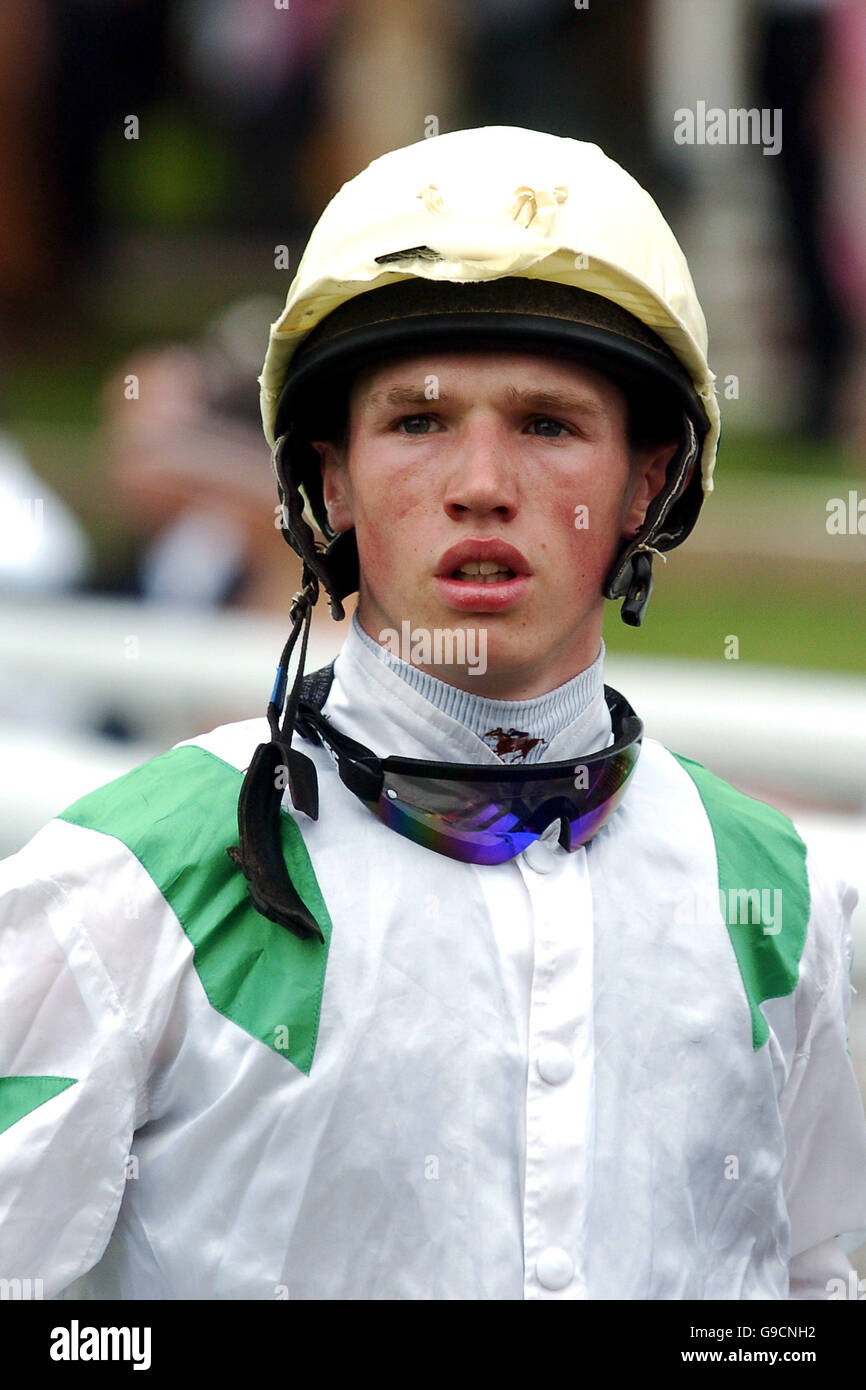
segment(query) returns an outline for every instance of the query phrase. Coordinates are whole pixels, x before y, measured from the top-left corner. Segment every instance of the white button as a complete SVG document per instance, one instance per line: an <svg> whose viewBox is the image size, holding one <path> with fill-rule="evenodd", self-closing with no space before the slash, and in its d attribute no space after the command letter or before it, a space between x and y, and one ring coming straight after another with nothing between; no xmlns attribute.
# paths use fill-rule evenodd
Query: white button
<svg viewBox="0 0 866 1390"><path fill-rule="evenodd" d="M536 1266L536 1273L540 1284L544 1287L551 1290L558 1290L567 1286L572 1280L574 1273L573 1262L567 1252L559 1247L548 1247L539 1256Z"/></svg>
<svg viewBox="0 0 866 1390"><path fill-rule="evenodd" d="M549 873L555 867L555 849L542 841L538 840L531 843L523 853L523 858L528 867L541 874Z"/></svg>
<svg viewBox="0 0 866 1390"><path fill-rule="evenodd" d="M573 1059L567 1048L561 1044L551 1043L543 1047L539 1053L536 1064L539 1075L546 1082L553 1085L561 1084L570 1078L574 1069Z"/></svg>

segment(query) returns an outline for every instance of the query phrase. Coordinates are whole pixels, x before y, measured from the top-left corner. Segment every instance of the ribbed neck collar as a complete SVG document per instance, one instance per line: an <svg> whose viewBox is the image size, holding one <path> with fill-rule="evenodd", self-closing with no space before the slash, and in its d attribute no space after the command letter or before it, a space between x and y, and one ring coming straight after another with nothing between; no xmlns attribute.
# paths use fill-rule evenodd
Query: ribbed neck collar
<svg viewBox="0 0 866 1390"><path fill-rule="evenodd" d="M603 677L604 643L595 662L563 685L532 699L521 701L496 700L464 691L434 677L396 655L370 637L361 626L356 613L353 617L350 645L358 643L433 708L478 738L505 764L535 763L544 760L554 740L570 727L582 724L589 711L603 709Z"/></svg>

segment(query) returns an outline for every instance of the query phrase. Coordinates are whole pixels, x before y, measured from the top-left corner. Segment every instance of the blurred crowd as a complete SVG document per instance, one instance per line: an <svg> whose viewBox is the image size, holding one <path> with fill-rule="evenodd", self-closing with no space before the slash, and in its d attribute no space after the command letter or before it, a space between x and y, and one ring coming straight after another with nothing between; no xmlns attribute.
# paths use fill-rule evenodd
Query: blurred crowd
<svg viewBox="0 0 866 1390"><path fill-rule="evenodd" d="M262 248L261 292L237 299L227 285L223 307L203 323L191 308L188 335L142 341L108 367L99 398L98 462L114 515L131 539L124 571L105 576L85 529L45 480L35 480L19 445L7 432L0 452L0 589L112 588L155 600L284 612L300 572L275 527L273 486L257 414L257 375L286 284L269 272L275 244L286 244L293 265L321 208L340 185L379 153L437 132L477 124L527 125L599 143L670 207L689 196L667 150L651 137L652 37L659 0L455 0L4 0L0 13L0 406L3 375L23 350L51 381L53 343L98 335L104 325L87 294L132 226L185 241L194 281L199 234L258 239ZM818 440L848 427L839 400L866 337L866 9L860 0L744 0L753 104L783 109L785 138L775 168L803 340L807 346L798 430ZM119 170L118 147L134 138L158 145L156 165L132 187ZM44 507L27 518L27 500L39 496ZM866 421L853 422L866 455Z"/></svg>

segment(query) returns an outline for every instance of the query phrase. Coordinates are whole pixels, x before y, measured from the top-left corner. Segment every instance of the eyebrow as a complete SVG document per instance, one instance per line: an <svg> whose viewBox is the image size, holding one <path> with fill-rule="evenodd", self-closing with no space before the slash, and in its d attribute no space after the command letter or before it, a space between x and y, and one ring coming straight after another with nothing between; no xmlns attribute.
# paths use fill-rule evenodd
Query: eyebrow
<svg viewBox="0 0 866 1390"><path fill-rule="evenodd" d="M541 388L535 389L520 389L509 385L505 393L508 404L541 413L567 412L600 417L605 413L603 405L592 398L565 390ZM399 385L370 393L363 402L362 408L369 411L385 407L415 406L432 409L435 405L422 388L411 385ZM450 399L447 392L442 392L434 399L445 403Z"/></svg>
<svg viewBox="0 0 866 1390"><path fill-rule="evenodd" d="M383 406L410 406L425 405L430 408L431 402L422 388L414 386L394 386L387 390L379 390L371 393L362 401L362 408L366 410L378 409ZM444 394L436 399L448 399Z"/></svg>
<svg viewBox="0 0 866 1390"><path fill-rule="evenodd" d="M586 415L600 416L606 413L601 403L592 398L575 392L553 388L539 389L519 389L509 385L506 389L506 399L510 405L520 406L540 412L575 412Z"/></svg>

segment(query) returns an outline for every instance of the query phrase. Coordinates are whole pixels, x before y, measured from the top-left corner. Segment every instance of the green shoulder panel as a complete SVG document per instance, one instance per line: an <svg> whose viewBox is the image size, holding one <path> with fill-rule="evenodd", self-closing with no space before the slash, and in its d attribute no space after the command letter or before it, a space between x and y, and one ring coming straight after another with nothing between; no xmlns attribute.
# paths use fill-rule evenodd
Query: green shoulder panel
<svg viewBox="0 0 866 1390"><path fill-rule="evenodd" d="M753 1046L757 1049L767 1040L770 1031L759 1006L765 1000L790 994L796 987L811 909L805 846L789 818L775 809L740 792L695 761L673 754L695 785L711 824L717 855L720 902L751 1011Z"/></svg>
<svg viewBox="0 0 866 1390"><path fill-rule="evenodd" d="M177 916L194 947L194 964L210 1003L221 1014L310 1074L318 1029L331 924L301 833L291 816L281 815L283 849L291 882L322 930L325 942L312 938L303 940L257 913L249 899L246 880L225 851L238 840L237 803L243 774L203 748L188 745L157 757L74 803L59 819L117 838L135 855Z"/></svg>
<svg viewBox="0 0 866 1390"><path fill-rule="evenodd" d="M0 1076L0 1134L46 1102L76 1083L76 1078L42 1075Z"/></svg>

